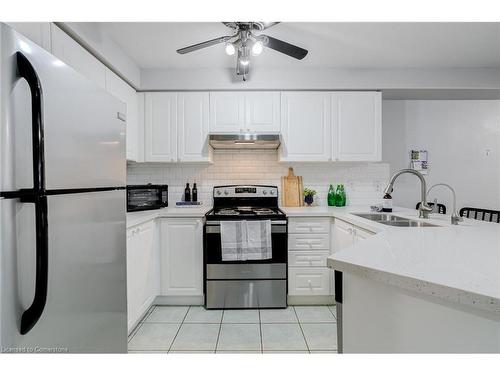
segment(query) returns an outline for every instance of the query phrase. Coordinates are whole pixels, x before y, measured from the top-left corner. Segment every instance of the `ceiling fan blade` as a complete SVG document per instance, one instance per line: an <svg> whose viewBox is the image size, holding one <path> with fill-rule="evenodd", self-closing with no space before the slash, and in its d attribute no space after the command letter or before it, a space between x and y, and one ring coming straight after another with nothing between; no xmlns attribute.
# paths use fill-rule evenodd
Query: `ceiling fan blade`
<svg viewBox="0 0 500 375"><path fill-rule="evenodd" d="M281 23L279 22L253 22L252 25L253 29L261 31L267 29L275 25Z"/></svg>
<svg viewBox="0 0 500 375"><path fill-rule="evenodd" d="M214 39L199 43L179 49L178 48L177 53L182 54L184 54L198 50L218 44L226 42L233 38L235 36L225 36L217 38Z"/></svg>
<svg viewBox="0 0 500 375"><path fill-rule="evenodd" d="M292 57L300 60L304 58L308 54L307 50L275 38L265 35L260 35L259 37L265 46L272 49Z"/></svg>

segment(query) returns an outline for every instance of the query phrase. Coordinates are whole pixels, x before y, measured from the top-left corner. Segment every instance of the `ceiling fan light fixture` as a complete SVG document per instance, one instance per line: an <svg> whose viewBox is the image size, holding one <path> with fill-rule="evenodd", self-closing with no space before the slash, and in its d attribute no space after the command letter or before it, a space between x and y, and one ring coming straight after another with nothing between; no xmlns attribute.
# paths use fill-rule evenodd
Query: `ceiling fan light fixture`
<svg viewBox="0 0 500 375"><path fill-rule="evenodd" d="M235 54L236 50L235 46L231 43L227 43L229 44L226 44L225 51L227 55L231 56Z"/></svg>
<svg viewBox="0 0 500 375"><path fill-rule="evenodd" d="M261 41L257 40L258 41L255 41L252 47L252 54L255 56L259 55L262 53L263 49L263 44Z"/></svg>

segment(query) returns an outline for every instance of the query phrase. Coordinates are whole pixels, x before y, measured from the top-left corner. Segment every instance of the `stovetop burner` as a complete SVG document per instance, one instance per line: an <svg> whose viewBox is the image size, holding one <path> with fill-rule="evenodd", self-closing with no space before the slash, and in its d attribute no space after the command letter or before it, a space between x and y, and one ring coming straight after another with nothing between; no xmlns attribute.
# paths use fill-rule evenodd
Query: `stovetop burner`
<svg viewBox="0 0 500 375"><path fill-rule="evenodd" d="M279 215L282 213L276 209L269 208L263 207L231 207L229 208L223 208L215 209L213 212L214 215L231 216L253 216L257 215L261 216L266 215Z"/></svg>
<svg viewBox="0 0 500 375"><path fill-rule="evenodd" d="M242 220L250 220L254 219L263 220L269 219L276 220L286 219L286 215L278 208L278 189L276 186L254 185L228 185L224 186L218 186L214 187L214 209L206 215L208 220L229 220L232 218Z"/></svg>

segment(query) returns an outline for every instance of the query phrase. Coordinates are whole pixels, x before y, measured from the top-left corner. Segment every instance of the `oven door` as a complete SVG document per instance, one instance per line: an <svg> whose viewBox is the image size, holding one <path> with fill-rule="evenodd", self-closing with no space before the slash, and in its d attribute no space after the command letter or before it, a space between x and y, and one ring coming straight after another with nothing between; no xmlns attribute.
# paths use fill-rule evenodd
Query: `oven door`
<svg viewBox="0 0 500 375"><path fill-rule="evenodd" d="M288 236L287 231L287 220L273 220L271 224L272 258L264 260L236 261L222 261L222 251L220 229L220 224L216 221L207 221L205 225L204 243L205 263L213 265L217 264L222 265L239 264L272 264L287 263L287 240Z"/></svg>
<svg viewBox="0 0 500 375"><path fill-rule="evenodd" d="M223 308L228 309L263 308L287 308L287 254L288 250L287 239L287 220L277 220L272 222L271 229L272 251L272 258L264 260L230 261L222 261L222 255L220 229L219 223L207 221L205 226L204 237L205 281L205 306L209 309Z"/></svg>

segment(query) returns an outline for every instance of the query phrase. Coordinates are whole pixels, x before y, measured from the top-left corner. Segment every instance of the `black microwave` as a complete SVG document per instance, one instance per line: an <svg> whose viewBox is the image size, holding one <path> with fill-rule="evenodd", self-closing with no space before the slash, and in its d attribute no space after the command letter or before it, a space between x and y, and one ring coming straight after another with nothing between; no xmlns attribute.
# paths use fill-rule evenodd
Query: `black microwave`
<svg viewBox="0 0 500 375"><path fill-rule="evenodd" d="M127 212L157 209L168 206L168 185L158 185L148 184L146 185L127 185Z"/></svg>

